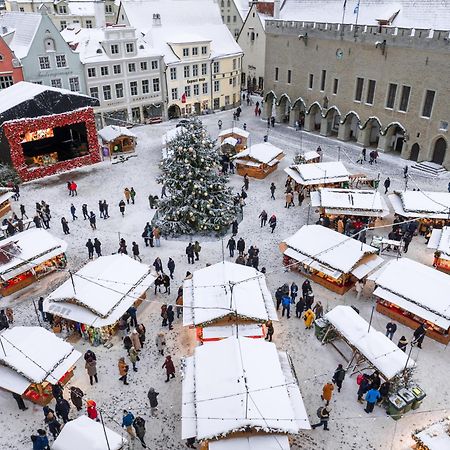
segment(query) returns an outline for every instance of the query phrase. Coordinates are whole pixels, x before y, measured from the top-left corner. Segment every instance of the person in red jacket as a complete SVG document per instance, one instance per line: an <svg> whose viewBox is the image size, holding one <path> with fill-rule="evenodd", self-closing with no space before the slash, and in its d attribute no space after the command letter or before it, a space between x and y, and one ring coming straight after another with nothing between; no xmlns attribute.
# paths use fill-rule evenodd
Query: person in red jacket
<svg viewBox="0 0 450 450"><path fill-rule="evenodd" d="M87 414L90 419L98 421L98 414L95 401L91 400L88 400L87 403Z"/></svg>
<svg viewBox="0 0 450 450"><path fill-rule="evenodd" d="M73 180L70 184L70 191L72 196L76 195L77 197L77 185Z"/></svg>
<svg viewBox="0 0 450 450"><path fill-rule="evenodd" d="M174 364L172 360L170 355L168 356L167 356L163 365L162 368L166 368L166 373L167 377L165 381L165 382L169 382L169 377L174 378L175 376L175 369Z"/></svg>

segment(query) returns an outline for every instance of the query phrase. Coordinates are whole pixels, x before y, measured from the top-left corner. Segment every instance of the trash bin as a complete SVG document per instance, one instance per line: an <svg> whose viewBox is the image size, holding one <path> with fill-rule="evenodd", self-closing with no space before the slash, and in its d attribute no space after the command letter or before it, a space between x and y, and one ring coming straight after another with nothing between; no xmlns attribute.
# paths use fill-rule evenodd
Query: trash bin
<svg viewBox="0 0 450 450"><path fill-rule="evenodd" d="M405 401L398 395L394 394L388 397L388 403L387 414L390 416L395 420L397 420L401 417L404 412L406 405Z"/></svg>
<svg viewBox="0 0 450 450"><path fill-rule="evenodd" d="M405 413L411 410L412 409L412 405L415 399L415 397L412 392L409 389L403 388L398 391L398 395L403 399L406 404L406 406L404 410Z"/></svg>
<svg viewBox="0 0 450 450"><path fill-rule="evenodd" d="M318 340L322 340L329 326L329 324L325 319L321 318L318 319L314 321L315 335L316 336Z"/></svg>
<svg viewBox="0 0 450 450"><path fill-rule="evenodd" d="M414 410L419 408L422 402L426 395L426 394L419 386L415 386L411 388L411 391L415 398L412 404L412 409Z"/></svg>

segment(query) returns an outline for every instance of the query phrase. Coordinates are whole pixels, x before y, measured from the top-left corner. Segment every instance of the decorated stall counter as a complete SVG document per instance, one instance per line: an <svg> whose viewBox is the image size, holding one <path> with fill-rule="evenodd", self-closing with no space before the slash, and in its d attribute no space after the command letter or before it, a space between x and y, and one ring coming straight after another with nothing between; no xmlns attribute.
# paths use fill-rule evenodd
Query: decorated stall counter
<svg viewBox="0 0 450 450"><path fill-rule="evenodd" d="M41 327L31 327L17 326L1 331L0 336L1 345L0 358L0 388L22 396L28 400L41 405L46 405L53 399L52 390L52 385L58 383L65 385L72 377L75 364L82 354L73 348L70 344L59 338L49 331Z"/></svg>
<svg viewBox="0 0 450 450"><path fill-rule="evenodd" d="M374 281L376 288L373 294L377 299L377 311L415 330L422 322L427 325L426 336L445 344L450 343L450 277L446 274L407 258L393 260L371 275L369 279Z"/></svg>
<svg viewBox="0 0 450 450"><path fill-rule="evenodd" d="M279 161L284 158L285 155L281 149L268 142L263 142L252 146L240 152L233 157L235 162L238 174L243 176L246 175L259 179L263 179L268 175L277 169Z"/></svg>
<svg viewBox="0 0 450 450"><path fill-rule="evenodd" d="M145 297L147 289L153 284L155 277L151 272L150 267L122 254L101 257L88 263L68 279L44 300L44 311L52 314L58 319L63 319L67 326L68 330L79 332L95 346L106 343L117 330L117 323L120 318L132 305L139 306Z"/></svg>
<svg viewBox="0 0 450 450"><path fill-rule="evenodd" d="M433 229L430 239L428 243L428 248L436 249L434 256L433 266L442 271L450 274L450 227L446 226L441 229Z"/></svg>
<svg viewBox="0 0 450 450"><path fill-rule="evenodd" d="M35 179L95 163L100 161L100 155L93 106L98 106L98 100L84 95L62 89L25 82L20 82L0 91L0 161L14 166L18 174L23 181Z"/></svg>
<svg viewBox="0 0 450 450"><path fill-rule="evenodd" d="M260 433L269 435L288 434L298 434L300 430L310 429L310 425L296 377L288 354L277 350L275 344L260 340L251 339L244 337L231 337L218 342L211 342L195 348L193 356L185 358L183 366L182 399L182 439L194 438L212 443L218 439L237 437L247 438ZM221 448L212 446L211 449Z"/></svg>
<svg viewBox="0 0 450 450"><path fill-rule="evenodd" d="M110 125L105 127L98 132L102 142L103 156L110 156L119 153L134 152L137 141L137 136L127 128L113 125Z"/></svg>
<svg viewBox="0 0 450 450"><path fill-rule="evenodd" d="M218 138L222 153L227 154L231 156L247 148L248 144L249 132L238 127L233 127L228 129L223 130L219 133Z"/></svg>
<svg viewBox="0 0 450 450"><path fill-rule="evenodd" d="M183 284L183 303L184 307L183 320L183 326L197 327L197 338L201 341L218 340L232 336L241 335L258 338L264 337L265 333L264 324L269 320L276 321L278 320L272 297L267 287L264 274L251 267L224 261L195 271L191 279L186 279Z"/></svg>
<svg viewBox="0 0 450 450"><path fill-rule="evenodd" d="M67 263L65 252L67 248L67 242L55 237L45 230L41 228L35 228L19 233L0 241L0 294L4 297L13 294L30 285L55 270L65 268Z"/></svg>
<svg viewBox="0 0 450 450"><path fill-rule="evenodd" d="M378 249L362 243L352 238L320 225L305 225L296 233L280 244L280 249L283 254L283 263L296 271L338 294L343 294L353 287L357 280L361 280L381 265L385 261L377 255Z"/></svg>

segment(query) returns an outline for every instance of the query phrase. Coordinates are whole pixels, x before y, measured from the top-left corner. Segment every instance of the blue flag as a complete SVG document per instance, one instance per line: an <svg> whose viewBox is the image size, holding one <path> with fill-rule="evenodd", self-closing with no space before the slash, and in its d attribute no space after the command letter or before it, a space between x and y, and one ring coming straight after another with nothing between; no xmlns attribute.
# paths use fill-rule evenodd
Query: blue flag
<svg viewBox="0 0 450 450"><path fill-rule="evenodd" d="M360 2L360 0L358 0L358 2L354 9L354 14L358 14L359 10Z"/></svg>

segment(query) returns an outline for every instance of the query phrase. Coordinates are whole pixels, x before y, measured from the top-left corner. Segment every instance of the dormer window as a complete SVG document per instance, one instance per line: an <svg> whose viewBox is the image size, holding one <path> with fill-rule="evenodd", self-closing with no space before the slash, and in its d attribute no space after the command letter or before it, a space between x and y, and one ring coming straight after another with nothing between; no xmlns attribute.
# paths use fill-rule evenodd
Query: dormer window
<svg viewBox="0 0 450 450"><path fill-rule="evenodd" d="M59 14L67 14L67 6L65 5L60 5L59 4L58 9Z"/></svg>
<svg viewBox="0 0 450 450"><path fill-rule="evenodd" d="M183 48L183 57L189 57L189 48Z"/></svg>
<svg viewBox="0 0 450 450"><path fill-rule="evenodd" d="M202 46L201 49L202 55L206 55L207 53L207 46Z"/></svg>

